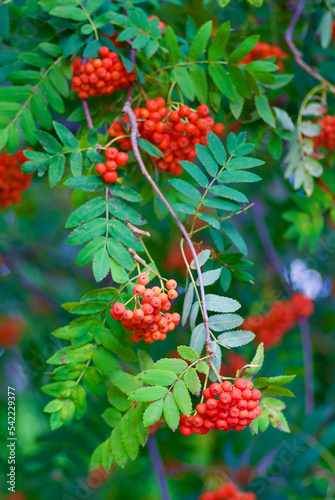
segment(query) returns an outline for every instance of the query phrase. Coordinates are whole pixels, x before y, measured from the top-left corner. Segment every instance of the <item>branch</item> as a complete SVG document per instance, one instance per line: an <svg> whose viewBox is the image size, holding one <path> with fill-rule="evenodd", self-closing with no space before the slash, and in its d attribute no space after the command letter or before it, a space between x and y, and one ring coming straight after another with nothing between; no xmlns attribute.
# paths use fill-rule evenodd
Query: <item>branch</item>
<svg viewBox="0 0 335 500"><path fill-rule="evenodd" d="M129 89L126 101L121 111L129 117L131 129L130 137L134 154L137 161L143 174L151 185L153 189L162 202L166 207L180 230L185 240L188 244L191 250L196 267L203 308L203 316L206 333L206 350L208 354L212 354L211 343L211 338L209 328L208 317L206 305L205 293L201 270L197 253L187 231L163 194L150 175L142 159L139 149L137 139L139 135L137 120L135 115L131 107L133 92L133 83Z"/></svg>
<svg viewBox="0 0 335 500"><path fill-rule="evenodd" d="M83 108L86 120L89 129L90 131L93 127L93 123L89 108L88 104L86 100L83 100L82 103Z"/></svg>
<svg viewBox="0 0 335 500"><path fill-rule="evenodd" d="M147 237L151 237L151 234L147 231L142 230L138 228L128 221L124 223L134 234L140 237L147 236Z"/></svg>
<svg viewBox="0 0 335 500"><path fill-rule="evenodd" d="M320 82L333 93L335 93L335 86L323 77L318 71L307 64L303 59L303 53L297 49L293 41L293 32L297 22L301 15L305 5L306 0L300 0L294 15L293 16L290 24L285 34L285 39L292 53L297 64L305 71Z"/></svg>
<svg viewBox="0 0 335 500"><path fill-rule="evenodd" d="M128 252L132 255L134 260L139 263L143 265L145 267L152 273L156 275L161 281L162 277L147 264L144 259L141 258L136 252L136 251L129 247L128 249L127 247Z"/></svg>
<svg viewBox="0 0 335 500"><path fill-rule="evenodd" d="M265 223L263 209L259 201L254 204L253 209L256 229L268 260L281 279L288 294L291 296L294 290L291 285L285 278L285 270L284 266L276 252L272 242ZM307 317L301 317L299 323L305 371L304 375L305 381L305 409L307 415L314 411L313 370L313 360L311 340Z"/></svg>
<svg viewBox="0 0 335 500"><path fill-rule="evenodd" d="M161 495L161 500L171 500L171 499L166 479L165 474L165 470L159 451L155 437L153 436L149 436L147 444L152 463L155 474L159 487Z"/></svg>

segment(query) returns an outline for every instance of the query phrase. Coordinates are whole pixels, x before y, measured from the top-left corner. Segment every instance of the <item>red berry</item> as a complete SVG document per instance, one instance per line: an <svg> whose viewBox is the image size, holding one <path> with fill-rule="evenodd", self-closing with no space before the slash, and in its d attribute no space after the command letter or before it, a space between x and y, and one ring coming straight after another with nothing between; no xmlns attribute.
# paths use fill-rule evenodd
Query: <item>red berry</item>
<svg viewBox="0 0 335 500"><path fill-rule="evenodd" d="M241 378L237 378L234 384L235 388L242 390L247 388L247 381L245 379Z"/></svg>
<svg viewBox="0 0 335 500"><path fill-rule="evenodd" d="M209 115L209 109L207 105L201 104L203 105L199 105L197 109L197 112L200 117L205 117Z"/></svg>
<svg viewBox="0 0 335 500"><path fill-rule="evenodd" d="M222 388L220 384L218 383L215 383L211 384L210 388L209 388L213 396L216 396L222 393Z"/></svg>
<svg viewBox="0 0 335 500"><path fill-rule="evenodd" d="M252 396L252 391L249 389L247 388L242 391L242 398L245 400L250 400Z"/></svg>
<svg viewBox="0 0 335 500"><path fill-rule="evenodd" d="M112 147L105 149L105 155L108 160L115 160L117 157L119 153L117 149L118 148Z"/></svg>
<svg viewBox="0 0 335 500"><path fill-rule="evenodd" d="M99 54L103 57L107 57L109 53L109 48L105 46L101 46L99 50Z"/></svg>
<svg viewBox="0 0 335 500"><path fill-rule="evenodd" d="M169 290L178 288L177 287L177 282L173 279L171 279L166 282L166 288Z"/></svg>
<svg viewBox="0 0 335 500"><path fill-rule="evenodd" d="M137 280L139 284L143 285L147 285L149 282L149 276L145 274L142 274L138 276Z"/></svg>
<svg viewBox="0 0 335 500"><path fill-rule="evenodd" d="M258 389L254 389L253 388L252 393L251 399L254 400L259 400L261 397L261 393Z"/></svg>
<svg viewBox="0 0 335 500"><path fill-rule="evenodd" d="M113 310L116 314L121 315L125 311L125 307L123 303L117 302L113 305Z"/></svg>
<svg viewBox="0 0 335 500"><path fill-rule="evenodd" d="M203 395L205 399L213 398L212 397L212 396L211 392L209 388L207 388L203 391Z"/></svg>
<svg viewBox="0 0 335 500"><path fill-rule="evenodd" d="M191 428L184 425L181 425L180 428L180 433L185 436L188 436L192 434L192 430Z"/></svg>
<svg viewBox="0 0 335 500"><path fill-rule="evenodd" d="M99 163L95 166L95 170L102 175L105 174L106 170L107 170L106 167L104 163Z"/></svg>
<svg viewBox="0 0 335 500"><path fill-rule="evenodd" d="M124 153L125 152L120 152L117 157L115 161L116 161L117 165L122 166L126 164L128 162L129 158L128 154Z"/></svg>
<svg viewBox="0 0 335 500"><path fill-rule="evenodd" d="M107 171L103 176L103 180L108 183L114 183L118 177L117 172L113 171Z"/></svg>
<svg viewBox="0 0 335 500"><path fill-rule="evenodd" d="M196 407L196 411L201 415L205 415L206 413L207 407L205 403L199 403Z"/></svg>
<svg viewBox="0 0 335 500"><path fill-rule="evenodd" d="M241 390L237 389L233 389L231 392L231 395L232 399L237 400L239 400L241 398L242 394Z"/></svg>
<svg viewBox="0 0 335 500"><path fill-rule="evenodd" d="M221 386L223 390L224 391L229 393L230 392L231 392L233 387L231 382L229 381L224 381L221 385Z"/></svg>
<svg viewBox="0 0 335 500"><path fill-rule="evenodd" d="M218 405L218 401L212 398L209 398L206 403L207 408L210 410L214 410Z"/></svg>

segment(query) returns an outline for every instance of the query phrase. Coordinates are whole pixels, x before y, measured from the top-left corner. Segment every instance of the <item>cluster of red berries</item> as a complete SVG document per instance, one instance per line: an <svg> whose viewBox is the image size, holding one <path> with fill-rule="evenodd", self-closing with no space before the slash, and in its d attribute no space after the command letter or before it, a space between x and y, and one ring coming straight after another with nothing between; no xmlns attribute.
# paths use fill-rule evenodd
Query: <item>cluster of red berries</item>
<svg viewBox="0 0 335 500"><path fill-rule="evenodd" d="M116 170L118 166L123 166L127 163L129 159L128 154L123 152L119 152L116 148L110 147L105 150L105 155L107 160L105 163L99 162L101 163L96 164L95 169L98 173L102 175L103 179L106 183L112 183L116 182L118 176Z"/></svg>
<svg viewBox="0 0 335 500"><path fill-rule="evenodd" d="M174 279L167 280L166 284L167 294L158 286L150 288L145 288L149 281L149 277L145 273L138 276L138 284L133 287L136 308L134 310L126 309L124 303L116 302L110 312L113 319L120 321L126 330L133 332L130 337L133 342L138 342L142 339L149 344L159 340L165 340L167 333L173 331L180 321L180 315L177 313L169 313L171 306L171 301L175 300L178 296L177 287L177 283ZM141 302L139 297L142 297Z"/></svg>
<svg viewBox="0 0 335 500"><path fill-rule="evenodd" d="M122 88L128 88L135 79L135 72L128 73L123 63L116 52L112 52L105 46L99 48L100 58L91 59L84 64L81 59L77 58L72 65L73 71L73 76L71 84L71 89L78 93L78 97L85 100L90 96L110 95Z"/></svg>
<svg viewBox="0 0 335 500"><path fill-rule="evenodd" d="M0 206L7 207L14 203L15 204L19 203L21 198L21 193L30 186L31 182L32 174L26 174L21 171L23 163L27 160L23 152L24 151L18 151L14 156L6 154L0 155Z"/></svg>
<svg viewBox="0 0 335 500"><path fill-rule="evenodd" d="M202 104L198 106L197 111L193 111L188 105L182 105L176 110L169 112L162 97L157 98L147 101L144 108L135 108L134 113L137 119L139 131L142 137L152 143L160 149L164 155L164 158L155 160L159 171L167 171L172 174L180 175L183 169L180 164L180 160L186 160L193 161L197 157L195 146L198 144L207 145L207 131L214 131L217 135L221 134L224 129L224 125L220 123L215 124L214 119L209 116L210 111L207 105ZM129 122L129 117L122 118L124 124L116 118L109 129L109 135L113 137L118 137L125 134L124 125ZM120 143L121 148L126 150L131 148L131 144L129 139L122 139Z"/></svg>
<svg viewBox="0 0 335 500"><path fill-rule="evenodd" d="M247 364L248 364L248 359L247 357L236 352L231 350L226 352L225 359L225 363L222 363L220 369L220 375L225 376L230 376L234 377L237 371L239 370Z"/></svg>
<svg viewBox="0 0 335 500"><path fill-rule="evenodd" d="M320 135L312 137L315 147L318 148L322 146L327 150L335 150L335 117L331 115L326 115L323 119L318 122L321 126Z"/></svg>
<svg viewBox="0 0 335 500"><path fill-rule="evenodd" d="M227 380L222 383L214 383L203 391L203 397L207 399L206 403L199 403L196 407L196 415L188 417L182 413L180 420L180 430L181 434L188 436L193 433L198 434L206 434L212 429L227 431L233 429L237 431L241 431L263 412L259 402L262 393L257 389L253 389L253 381L240 378L236 378L234 385ZM220 398L215 399L216 395Z"/></svg>
<svg viewBox="0 0 335 500"><path fill-rule="evenodd" d="M282 60L288 58L288 54L284 51L277 45L271 45L267 43L257 42L252 51L238 64L246 64L250 63L254 61L265 59L272 57L276 57L276 64L279 68L279 71L284 71L284 65Z"/></svg>
<svg viewBox="0 0 335 500"><path fill-rule="evenodd" d="M252 492L244 492L238 488L238 486L233 482L229 482L214 491L208 491L203 493L199 498L199 500L256 500L257 498L256 494Z"/></svg>
<svg viewBox="0 0 335 500"><path fill-rule="evenodd" d="M300 317L308 317L312 315L314 311L314 304L311 298L300 292L295 292L290 299L283 301L275 301L267 314L252 316L245 319L241 327L246 330L251 330L256 336L257 342L264 342L264 348L270 348L279 343L284 335L290 331L298 322Z"/></svg>

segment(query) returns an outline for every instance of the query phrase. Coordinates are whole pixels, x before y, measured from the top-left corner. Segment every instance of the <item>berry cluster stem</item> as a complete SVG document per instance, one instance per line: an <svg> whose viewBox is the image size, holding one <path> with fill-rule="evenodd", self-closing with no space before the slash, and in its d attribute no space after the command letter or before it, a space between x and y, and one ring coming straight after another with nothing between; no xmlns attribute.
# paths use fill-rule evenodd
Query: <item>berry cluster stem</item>
<svg viewBox="0 0 335 500"><path fill-rule="evenodd" d="M208 354L212 354L211 345L211 337L209 329L209 325L206 304L205 293L199 260L193 244L186 229L179 219L177 215L150 175L141 157L137 140L139 134L136 117L131 107L133 96L133 83L129 89L126 101L123 107L122 112L128 116L130 121L131 129L130 137L135 157L143 174L151 185L157 195L166 207L179 228L185 240L188 244L191 250L197 270L199 285L203 308L203 316L206 333L206 349Z"/></svg>

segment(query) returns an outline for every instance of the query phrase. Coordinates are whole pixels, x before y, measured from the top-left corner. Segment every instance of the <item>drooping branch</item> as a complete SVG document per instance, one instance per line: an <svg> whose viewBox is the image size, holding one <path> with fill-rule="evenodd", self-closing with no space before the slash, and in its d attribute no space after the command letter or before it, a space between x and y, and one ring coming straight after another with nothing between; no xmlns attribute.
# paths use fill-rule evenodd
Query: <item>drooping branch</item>
<svg viewBox="0 0 335 500"><path fill-rule="evenodd" d="M93 123L89 108L88 104L86 100L83 100L82 103L82 105L84 112L87 124L87 125L90 131L93 127Z"/></svg>
<svg viewBox="0 0 335 500"><path fill-rule="evenodd" d="M335 86L330 82L323 77L318 71L307 64L303 59L303 55L301 51L297 49L293 41L293 32L297 22L301 15L305 5L306 0L300 0L298 4L295 12L293 16L290 24L285 34L285 39L292 53L297 64L305 71L320 82L333 93L335 93Z"/></svg>
<svg viewBox="0 0 335 500"><path fill-rule="evenodd" d="M272 242L267 228L265 223L263 209L261 204L258 200L254 205L253 209L256 229L268 260L275 270L281 279L288 294L291 296L294 290L289 282L285 278L285 271L284 266L276 252ZM300 317L299 322L300 331L304 363L305 391L305 410L308 415L314 411L314 392L313 388L314 384L313 379L313 360L312 347L308 321L307 317Z"/></svg>
<svg viewBox="0 0 335 500"><path fill-rule="evenodd" d="M142 172L145 177L151 185L156 194L167 208L175 222L179 228L184 238L191 250L196 267L203 309L203 317L206 333L206 350L208 354L212 354L208 317L206 305L205 292L202 275L197 253L186 229L179 219L177 215L159 188L150 175L142 159L139 149L137 139L139 136L137 121L136 117L132 109L131 105L133 97L133 84L129 89L126 101L123 107L122 112L128 116L129 118L131 129L130 137L134 154Z"/></svg>

